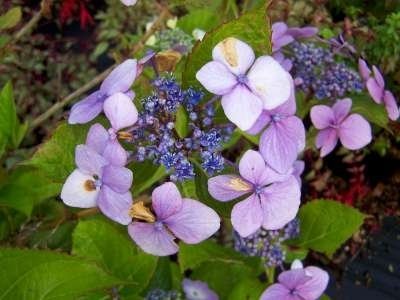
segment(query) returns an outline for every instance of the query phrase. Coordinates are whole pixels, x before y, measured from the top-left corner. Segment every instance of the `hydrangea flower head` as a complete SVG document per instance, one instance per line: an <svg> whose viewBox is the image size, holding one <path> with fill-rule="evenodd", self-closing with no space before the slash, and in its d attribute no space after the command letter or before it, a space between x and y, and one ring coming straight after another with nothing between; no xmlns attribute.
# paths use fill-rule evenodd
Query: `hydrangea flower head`
<svg viewBox="0 0 400 300"><path fill-rule="evenodd" d="M278 277L278 282L268 287L261 296L260 300L316 300L322 295L328 284L329 280L329 276L327 272L317 267L311 266L303 268L301 261L295 260L292 264L291 270L282 272Z"/></svg>
<svg viewBox="0 0 400 300"><path fill-rule="evenodd" d="M247 44L233 37L229 37L217 44L214 48L212 52L213 61L207 63L197 72L196 77L205 88L212 93L222 96L222 106L228 119L242 130L248 130L256 121L263 109L272 109L278 106L287 100L290 96L291 78L289 73L283 69L281 65L270 56L262 56L256 59L252 48Z"/></svg>
<svg viewBox="0 0 400 300"><path fill-rule="evenodd" d="M370 124L359 114L350 114L352 103L351 99L347 98L346 99L338 100L332 107L332 108L325 105L317 105L312 108L310 114L312 123L319 131L316 140L316 147L321 149L320 157L323 157L330 153L335 147L339 139L344 147L351 150L356 150L362 148L371 142L372 137Z"/></svg>
<svg viewBox="0 0 400 300"><path fill-rule="evenodd" d="M182 287L186 297L185 299L190 300L218 300L219 298L217 294L208 287L207 283L200 281L195 281L188 279L184 279L182 283Z"/></svg>
<svg viewBox="0 0 400 300"><path fill-rule="evenodd" d="M95 91L85 98L72 106L70 115L68 121L71 124L83 124L92 120L102 112L104 101L109 97L117 93L125 93L130 99L134 98L134 93L128 89L133 83L137 75L138 64L136 59L127 59L113 70L105 79L102 83L99 90Z"/></svg>
<svg viewBox="0 0 400 300"><path fill-rule="evenodd" d="M233 208L231 215L231 219L233 227L241 236L246 237L254 233L261 227L268 230L279 229L295 218L300 204L300 187L295 177L289 174L281 175L268 166L259 152L252 150L247 150L239 162L239 170L240 176L234 175L220 175L209 179L208 184L208 189L211 195L216 199L223 202L232 200L241 196L248 195L246 199L237 203Z"/></svg>
<svg viewBox="0 0 400 300"><path fill-rule="evenodd" d="M128 232L137 245L146 252L154 255L161 256L171 255L178 252L178 245L173 241L177 238L188 244L196 244L208 238L216 232L220 226L220 218L213 210L200 202L192 199L182 198L175 184L171 182L167 182L156 188L152 194L152 209L154 213L145 207L142 202L135 203L131 210L131 215L134 220L128 227Z"/></svg>
<svg viewBox="0 0 400 300"><path fill-rule="evenodd" d="M78 168L71 173L63 186L61 193L61 198L65 204L73 207L86 208L94 207L98 206L104 215L121 224L126 225L130 223L129 209L132 203L132 197L129 191L133 178L132 173L129 169L112 165L102 156L87 145L77 145L75 153L75 161Z"/></svg>

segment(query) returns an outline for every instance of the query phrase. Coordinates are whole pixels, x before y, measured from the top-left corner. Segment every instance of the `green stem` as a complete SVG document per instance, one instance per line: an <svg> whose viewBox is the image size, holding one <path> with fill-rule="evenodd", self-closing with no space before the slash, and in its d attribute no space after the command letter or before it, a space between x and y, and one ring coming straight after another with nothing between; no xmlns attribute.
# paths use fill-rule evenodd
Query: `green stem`
<svg viewBox="0 0 400 300"><path fill-rule="evenodd" d="M275 280L275 267L265 267L265 271L267 278L267 282L268 286L273 284Z"/></svg>

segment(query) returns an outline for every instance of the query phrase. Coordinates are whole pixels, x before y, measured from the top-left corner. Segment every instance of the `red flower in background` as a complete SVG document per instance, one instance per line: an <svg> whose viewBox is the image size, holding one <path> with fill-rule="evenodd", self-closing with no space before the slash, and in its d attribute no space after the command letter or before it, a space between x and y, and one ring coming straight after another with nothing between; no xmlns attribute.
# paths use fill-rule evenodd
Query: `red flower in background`
<svg viewBox="0 0 400 300"><path fill-rule="evenodd" d="M84 29L89 25L94 25L94 21L86 5L87 0L63 0L61 4L59 13L60 21L62 25L71 20L75 19L79 14L79 19L81 28Z"/></svg>

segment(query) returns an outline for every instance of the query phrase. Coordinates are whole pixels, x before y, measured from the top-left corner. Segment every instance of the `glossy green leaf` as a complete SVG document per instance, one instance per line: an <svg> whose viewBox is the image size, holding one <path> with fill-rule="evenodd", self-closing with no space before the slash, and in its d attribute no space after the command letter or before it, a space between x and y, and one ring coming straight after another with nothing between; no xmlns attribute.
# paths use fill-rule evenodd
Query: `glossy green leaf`
<svg viewBox="0 0 400 300"><path fill-rule="evenodd" d="M20 22L22 14L21 9L20 7L13 7L3 15L0 16L0 30L8 29L13 27L15 26Z"/></svg>
<svg viewBox="0 0 400 300"><path fill-rule="evenodd" d="M357 231L362 224L364 219L364 215L356 209L333 200L314 200L301 207L299 212L300 226L300 234L298 238L289 242L289 244L302 248L308 248L316 251L325 253L330 256L348 239Z"/></svg>
<svg viewBox="0 0 400 300"><path fill-rule="evenodd" d="M164 178L167 174L164 166L156 165L150 161L147 160L143 162L136 162L129 165L129 167L133 173L133 196L136 197L156 183Z"/></svg>
<svg viewBox="0 0 400 300"><path fill-rule="evenodd" d="M233 287L232 291L229 295L229 299L232 300L244 300L242 299L251 300L259 300L261 295L266 288L266 284L261 283L257 278L248 278L246 279L241 281Z"/></svg>
<svg viewBox="0 0 400 300"><path fill-rule="evenodd" d="M378 126L383 128L388 129L388 117L384 105L379 105L374 102L370 97L362 94L356 95L351 96L351 98L353 103L352 108L352 112L361 114L363 116L370 122Z"/></svg>
<svg viewBox="0 0 400 300"><path fill-rule="evenodd" d="M188 34L192 34L194 29L200 29L204 31L208 31L212 29L217 26L220 21L220 19L216 12L208 9L199 9L197 10L193 10L189 12L189 13L178 20L177 26L183 30Z"/></svg>
<svg viewBox="0 0 400 300"><path fill-rule="evenodd" d="M75 299L79 296L91 291L102 289L106 289L126 283L127 280L123 281L109 274L97 265L79 258L63 254L48 251L28 250L2 248L0 252L0 299L17 299L32 300L43 299L41 300L51 299L64 300Z"/></svg>

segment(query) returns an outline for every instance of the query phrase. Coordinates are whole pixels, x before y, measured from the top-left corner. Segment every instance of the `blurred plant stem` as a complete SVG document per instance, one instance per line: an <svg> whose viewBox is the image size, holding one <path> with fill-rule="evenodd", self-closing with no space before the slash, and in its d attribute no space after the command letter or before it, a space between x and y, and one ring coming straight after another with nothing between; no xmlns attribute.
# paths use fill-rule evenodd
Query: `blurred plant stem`
<svg viewBox="0 0 400 300"><path fill-rule="evenodd" d="M100 211L97 207L93 207L93 208L84 209L75 214L74 216L76 219L80 219L86 217L98 214Z"/></svg>
<svg viewBox="0 0 400 300"><path fill-rule="evenodd" d="M275 277L274 279L275 275L275 267L265 267L265 271L267 279L267 282L268 286L272 285L274 283Z"/></svg>
<svg viewBox="0 0 400 300"><path fill-rule="evenodd" d="M29 128L29 132L30 132L39 126L48 119L55 113L71 102L74 99L80 96L94 87L104 80L106 77L117 64L115 64L110 67L95 77L90 81L81 87L54 104L46 111L33 120L30 124ZM129 56L131 56L143 49L148 38L152 35L159 29L162 24L170 15L168 8L162 6L159 16L153 24L140 39L131 49Z"/></svg>

